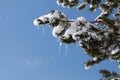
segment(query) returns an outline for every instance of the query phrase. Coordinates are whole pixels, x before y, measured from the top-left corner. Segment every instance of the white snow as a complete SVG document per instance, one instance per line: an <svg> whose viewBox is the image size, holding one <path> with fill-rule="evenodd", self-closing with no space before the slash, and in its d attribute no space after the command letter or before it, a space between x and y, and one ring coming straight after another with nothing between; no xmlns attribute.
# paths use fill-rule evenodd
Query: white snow
<svg viewBox="0 0 120 80"><path fill-rule="evenodd" d="M87 30L88 24L86 23L88 23L86 19L85 18L81 16L82 17L78 17L76 20L72 20L75 21L70 23L70 26L67 27L67 28L66 27L66 24L68 22L61 21L57 26L53 27L53 31L52 32L53 36L57 38L58 36L59 38L60 33L65 29L65 27L66 29L66 30L63 36L63 37L68 38L70 37L70 35L74 37L72 38L76 40L76 37L75 36L79 34L79 35L82 34L82 33L87 31ZM43 22L49 21L50 23L52 20L52 19L56 18L60 19L60 15L63 15L65 18L63 19L67 20L65 19L66 17L67 16L63 13L61 13L57 10L56 10L52 13L51 13L38 17L40 18L37 18ZM39 25L40 25L39 22L37 22L36 18L34 21L35 26L36 24ZM81 23L85 25L85 26L81 25ZM86 25L87 27L85 27Z"/></svg>
<svg viewBox="0 0 120 80"><path fill-rule="evenodd" d="M81 38L77 37L77 35L83 34L82 33L81 31L75 33L72 34L72 38L77 41Z"/></svg>
<svg viewBox="0 0 120 80"><path fill-rule="evenodd" d="M78 45L81 47L84 45L80 44Z"/></svg>
<svg viewBox="0 0 120 80"><path fill-rule="evenodd" d="M97 57L94 57L93 60L96 61L97 59Z"/></svg>
<svg viewBox="0 0 120 80"><path fill-rule="evenodd" d="M108 14L108 12L103 10L102 11L99 16L96 16L98 17L94 20L98 21L102 21L102 19L98 19L101 17L106 14Z"/></svg>
<svg viewBox="0 0 120 80"><path fill-rule="evenodd" d="M120 49L116 48L118 49L112 50L111 54L116 54L119 50L120 52Z"/></svg>
<svg viewBox="0 0 120 80"><path fill-rule="evenodd" d="M44 22L47 21L47 17L46 19L47 15L44 15L46 16L42 16L38 18Z"/></svg>
<svg viewBox="0 0 120 80"><path fill-rule="evenodd" d="M90 3L90 8L93 7L92 3L91 5Z"/></svg>
<svg viewBox="0 0 120 80"><path fill-rule="evenodd" d="M87 24L87 21L84 17L80 16L82 17L78 17L77 20L82 23L85 24Z"/></svg>
<svg viewBox="0 0 120 80"><path fill-rule="evenodd" d="M62 13L57 10L54 11L51 13L41 16L39 18L35 19L33 22L35 26L40 26L41 25L40 22L38 21L38 19L41 20L44 24L48 24L48 23L45 22L49 21L49 25L54 18L60 19L61 18L60 16L62 15L62 16L64 16L62 17L64 19L66 18L66 15L64 13ZM56 26L53 29L52 33L54 37L58 37L60 33L65 29L65 26L66 26L66 22L60 22L60 24L58 26ZM44 33L44 28L43 28L43 33ZM64 17L64 18L63 17Z"/></svg>
<svg viewBox="0 0 120 80"><path fill-rule="evenodd" d="M35 26L39 26L39 23L37 18L35 19L34 19L33 23Z"/></svg>
<svg viewBox="0 0 120 80"><path fill-rule="evenodd" d="M69 36L72 35L72 37L74 40L78 40L78 36L77 38L76 35L80 35L88 30L89 28L88 29L88 24L87 23L88 23L86 19L83 17L79 17L75 20L71 20L75 22L71 22L70 26L69 27L66 31L64 35L62 35L66 38L67 38L71 37ZM83 24L85 25L81 25L81 23ZM87 28L86 25L86 23L87 24Z"/></svg>
<svg viewBox="0 0 120 80"><path fill-rule="evenodd" d="M77 8L79 9L79 7L86 6L87 2L83 2L85 3L81 3Z"/></svg>
<svg viewBox="0 0 120 80"><path fill-rule="evenodd" d="M85 66L86 71L87 70L91 68L91 66Z"/></svg>
<svg viewBox="0 0 120 80"><path fill-rule="evenodd" d="M97 35L94 31L94 33L90 33L91 35L94 39L99 37Z"/></svg>
<svg viewBox="0 0 120 80"><path fill-rule="evenodd" d="M75 1L73 0L69 0L69 2Z"/></svg>
<svg viewBox="0 0 120 80"><path fill-rule="evenodd" d="M76 32L77 32L78 27L78 23L75 21L71 23L69 27L66 31L64 35L62 35L66 38L69 38L70 36L71 35Z"/></svg>
<svg viewBox="0 0 120 80"><path fill-rule="evenodd" d="M52 17L56 17L59 18L60 17L59 12L60 11L56 10L53 15Z"/></svg>
<svg viewBox="0 0 120 80"><path fill-rule="evenodd" d="M54 27L52 32L53 36L57 38L62 31L66 28L66 22L60 22L58 26Z"/></svg>
<svg viewBox="0 0 120 80"><path fill-rule="evenodd" d="M54 27L52 32L53 36L57 38L59 35L64 29L64 27L60 26L56 26L58 27Z"/></svg>
<svg viewBox="0 0 120 80"><path fill-rule="evenodd" d="M115 22L115 24L114 25L118 27L120 26L120 23L119 22Z"/></svg>

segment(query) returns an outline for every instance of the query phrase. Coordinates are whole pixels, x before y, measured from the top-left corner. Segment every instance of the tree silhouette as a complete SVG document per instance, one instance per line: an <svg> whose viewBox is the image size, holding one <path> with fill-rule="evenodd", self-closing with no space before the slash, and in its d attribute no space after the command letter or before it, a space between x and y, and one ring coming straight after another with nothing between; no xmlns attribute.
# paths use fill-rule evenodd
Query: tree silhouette
<svg viewBox="0 0 120 80"><path fill-rule="evenodd" d="M69 44L72 43L77 42L80 47L82 47L87 54L88 55L92 57L91 59L86 62L85 63L85 69L89 69L92 66L99 63L104 60L113 60L117 62L118 64L118 68L120 68L120 0L102 0L104 1L98 0L84 0L84 2L80 4L79 5L79 0L57 0L57 4L63 6L61 7L66 7L70 8L75 7L79 10L81 10L85 8L87 6L89 6L89 11L94 11L100 8L102 12L97 16L95 20L91 21L86 21L88 20L81 16L76 18L77 19L68 19L66 15L64 13L57 10L52 10L47 14L43 15L38 18L37 17L34 21L34 25L37 26L43 25L48 25L52 27L53 29L52 33L55 38L59 39L61 43ZM101 72L103 75L103 80L120 80L120 76L116 73L114 72L110 72L106 70L100 70L100 74Z"/></svg>

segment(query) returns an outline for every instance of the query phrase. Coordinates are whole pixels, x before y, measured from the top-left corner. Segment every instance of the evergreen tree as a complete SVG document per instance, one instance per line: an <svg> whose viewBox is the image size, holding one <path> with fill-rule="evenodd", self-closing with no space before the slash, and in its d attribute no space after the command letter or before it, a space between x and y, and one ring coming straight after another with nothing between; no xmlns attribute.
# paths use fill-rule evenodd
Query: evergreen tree
<svg viewBox="0 0 120 80"><path fill-rule="evenodd" d="M37 26L44 25L42 24L50 25L53 29L52 33L55 38L59 39L61 43L69 44L72 43L77 42L80 47L82 47L87 54L88 55L92 57L91 59L86 62L85 63L85 68L88 69L92 66L99 63L104 60L115 60L118 64L118 68L120 68L120 0L103 0L105 1L97 0L86 0L78 6L79 0L57 0L57 4L60 5L62 5L62 7L69 7L67 8L77 7L78 10L82 10L83 9L87 6L89 6L89 9L91 12L98 9L99 8L101 8L101 12L102 11L94 21L88 21L83 17L81 16L75 19L68 19L66 15L64 13L57 10L52 10L47 14L39 17L34 20L34 25ZM116 73L115 72L111 72L104 70L100 70L100 73L102 73L104 77L104 80L120 80L120 76Z"/></svg>

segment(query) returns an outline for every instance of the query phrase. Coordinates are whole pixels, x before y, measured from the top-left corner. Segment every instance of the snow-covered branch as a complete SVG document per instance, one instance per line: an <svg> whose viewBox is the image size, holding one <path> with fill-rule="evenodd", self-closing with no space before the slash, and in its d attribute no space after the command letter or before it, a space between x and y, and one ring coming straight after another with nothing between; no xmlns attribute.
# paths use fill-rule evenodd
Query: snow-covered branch
<svg viewBox="0 0 120 80"><path fill-rule="evenodd" d="M120 80L120 75L115 72L111 71L111 72L107 70L103 69L102 69L98 72L102 74L103 78L102 80Z"/></svg>
<svg viewBox="0 0 120 80"><path fill-rule="evenodd" d="M41 16L40 17L35 19L33 23L34 23L34 25L38 27L39 26L43 24L50 25L53 29L52 33L55 38L59 39L61 43L64 43L69 44L75 42L77 42L80 47L82 47L87 54L93 58L85 63L85 67L88 68L106 59L111 59L120 61L119 60L120 58L120 56L117 57L117 59L116 58L116 55L119 55L119 51L120 47L120 38L119 33L120 35L120 29L119 25L114 25L115 27L115 29L111 29L105 30L97 28L93 23L102 23L99 21L95 21L91 22L87 21L88 20L81 16L75 19L68 19L66 15L63 13L57 10L52 10L51 12L45 15ZM120 24L120 23L116 23L116 24ZM117 29L116 31L114 30ZM118 51L113 51L116 50Z"/></svg>

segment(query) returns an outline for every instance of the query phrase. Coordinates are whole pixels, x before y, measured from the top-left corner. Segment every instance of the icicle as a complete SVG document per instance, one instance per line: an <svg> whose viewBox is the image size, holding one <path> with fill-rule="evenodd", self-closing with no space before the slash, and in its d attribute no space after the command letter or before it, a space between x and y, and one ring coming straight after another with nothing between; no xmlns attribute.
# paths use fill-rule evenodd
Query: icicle
<svg viewBox="0 0 120 80"><path fill-rule="evenodd" d="M76 49L78 52L79 48L78 43L76 43Z"/></svg>
<svg viewBox="0 0 120 80"><path fill-rule="evenodd" d="M59 44L61 47L62 43L62 42L60 42Z"/></svg>
<svg viewBox="0 0 120 80"><path fill-rule="evenodd" d="M42 33L44 37L44 31L45 33L44 25L42 28Z"/></svg>
<svg viewBox="0 0 120 80"><path fill-rule="evenodd" d="M37 30L40 30L40 27L37 27Z"/></svg>
<svg viewBox="0 0 120 80"><path fill-rule="evenodd" d="M59 57L61 53L61 51L60 51L62 43L60 41L59 46Z"/></svg>
<svg viewBox="0 0 120 80"><path fill-rule="evenodd" d="M68 51L68 45L66 44L65 48L66 46L66 57L68 54L67 55Z"/></svg>
<svg viewBox="0 0 120 80"><path fill-rule="evenodd" d="M42 33L44 37L45 31L44 26L42 26ZM37 27L37 30L40 30L40 27Z"/></svg>

